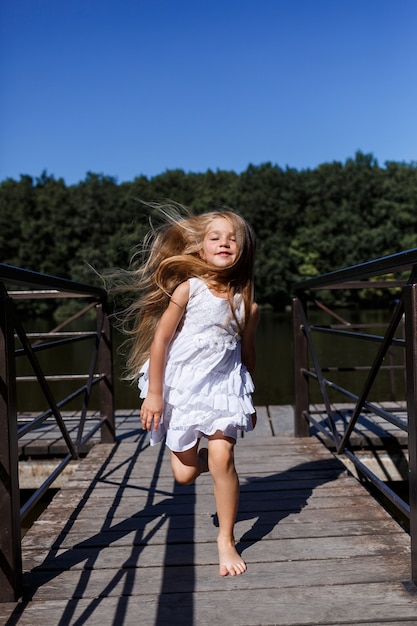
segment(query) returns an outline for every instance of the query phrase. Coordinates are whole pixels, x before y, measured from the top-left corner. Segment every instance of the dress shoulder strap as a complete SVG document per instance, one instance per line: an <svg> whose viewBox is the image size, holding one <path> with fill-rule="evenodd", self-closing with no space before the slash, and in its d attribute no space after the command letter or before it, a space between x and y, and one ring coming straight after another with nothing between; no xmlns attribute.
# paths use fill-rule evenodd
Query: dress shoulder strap
<svg viewBox="0 0 417 626"><path fill-rule="evenodd" d="M195 296L203 291L207 288L205 282L201 279L197 277L190 277L189 280L190 290L189 294L190 298L194 296Z"/></svg>

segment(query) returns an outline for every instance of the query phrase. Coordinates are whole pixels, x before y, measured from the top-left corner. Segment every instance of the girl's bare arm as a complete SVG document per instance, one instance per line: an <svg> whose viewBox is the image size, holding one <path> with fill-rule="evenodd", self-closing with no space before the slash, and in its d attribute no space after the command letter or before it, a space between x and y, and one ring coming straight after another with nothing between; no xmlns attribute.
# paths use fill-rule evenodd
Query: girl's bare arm
<svg viewBox="0 0 417 626"><path fill-rule="evenodd" d="M177 287L172 295L169 305L162 315L157 327L150 349L149 374L149 386L147 395L142 404L141 411L141 419L143 429L150 430L153 422L155 430L159 425L164 405L163 398L163 380L168 349L178 326L183 316L184 312L189 296L189 286L188 282L184 282Z"/></svg>
<svg viewBox="0 0 417 626"><path fill-rule="evenodd" d="M256 331L259 320L259 308L256 303L252 303L249 318L241 338L242 361L252 376L254 372L256 363L256 349L255 345Z"/></svg>

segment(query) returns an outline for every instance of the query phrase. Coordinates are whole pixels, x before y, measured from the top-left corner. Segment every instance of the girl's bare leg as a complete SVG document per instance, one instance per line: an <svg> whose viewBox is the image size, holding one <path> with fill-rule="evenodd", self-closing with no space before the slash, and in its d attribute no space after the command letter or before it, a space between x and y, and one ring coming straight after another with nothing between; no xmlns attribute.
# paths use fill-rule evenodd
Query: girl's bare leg
<svg viewBox="0 0 417 626"><path fill-rule="evenodd" d="M171 452L171 465L174 477L180 484L192 484L201 473L208 471L207 449L203 448L198 452L199 441L190 449L183 452Z"/></svg>
<svg viewBox="0 0 417 626"><path fill-rule="evenodd" d="M246 564L235 549L234 528L238 508L239 496L239 482L234 463L234 440L226 437L219 431L214 435L209 437L208 452L209 469L214 483L214 494L219 525L218 546L220 568L219 572L221 576L233 576L241 574L246 571Z"/></svg>

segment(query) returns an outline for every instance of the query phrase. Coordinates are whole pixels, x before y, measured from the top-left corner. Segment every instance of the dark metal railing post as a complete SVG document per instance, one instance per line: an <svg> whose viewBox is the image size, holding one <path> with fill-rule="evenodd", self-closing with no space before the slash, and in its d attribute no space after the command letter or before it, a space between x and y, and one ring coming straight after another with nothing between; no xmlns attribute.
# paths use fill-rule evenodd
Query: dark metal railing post
<svg viewBox="0 0 417 626"><path fill-rule="evenodd" d="M107 313L105 305L99 304L97 307L97 327L101 327L101 319L103 315L102 328L98 356L98 361L99 371L105 376L99 383L99 402L101 418L105 418L101 427L101 443L114 443L115 439L115 407L114 396L113 373L113 364L111 326L110 319Z"/></svg>
<svg viewBox="0 0 417 626"><path fill-rule="evenodd" d="M22 594L22 570L19 485L18 468L17 410L16 399L16 387L13 318L13 304L11 298L0 293L0 448L0 602L16 601Z"/></svg>
<svg viewBox="0 0 417 626"><path fill-rule="evenodd" d="M304 416L304 412L308 412L309 406L309 385L308 380L303 371L308 368L308 350L307 339L303 327L303 310L304 306L302 301L297 297L293 299L293 333L294 355L294 391L295 395L294 418L294 433L296 437L305 437L309 436L309 425Z"/></svg>
<svg viewBox="0 0 417 626"><path fill-rule="evenodd" d="M101 427L101 441L106 443L115 441L115 418L113 388L111 329L107 311L107 295L104 289L49 275L45 275L0 263L0 602L13 602L21 597L23 589L21 535L21 522L40 500L71 460L78 457L79 450ZM19 477L19 457L18 440L45 423L50 417L55 419L68 450L65 456L24 505L20 508ZM75 379L88 381L57 402L48 380L65 380L73 377L46 375L36 355L40 351L82 341L95 339L88 375L76 375ZM90 304L49 333L26 333L14 301L22 298L86 298ZM18 424L16 384L18 380L37 380L49 407L27 422ZM89 331L61 333L61 328L83 315L98 303L96 332ZM70 432L61 411L62 407L82 395L83 404L76 434ZM93 419L94 424L85 435L84 430L92 387L99 385L100 421L96 414ZM16 378L16 358L25 356L33 371L33 375ZM24 288L9 292L6 288L8 284ZM47 337L46 341L31 342L32 337ZM97 372L97 361L100 361L101 371ZM14 342L18 340L21 345L17 348Z"/></svg>
<svg viewBox="0 0 417 626"><path fill-rule="evenodd" d="M296 435L301 436L298 428L305 429L304 420L317 427L319 431L335 444L337 453L343 453L356 467L360 475L365 477L394 505L395 509L409 520L411 541L411 578L417 585L417 248L409 250L298 282L294 287L294 348L296 397L295 418ZM393 287L402 289L402 296L394 310L384 336L358 332L360 328L370 325L351 324L351 329L341 329L332 325L310 325L307 320L300 319L304 312L303 303L310 300L318 304L315 293L327 290L354 290L380 287L386 290ZM408 435L408 451L409 503L390 487L387 481L380 478L377 473L355 454L355 443L349 439L362 416L365 412L362 428L368 421L375 424L374 417L380 418ZM335 336L379 343L379 347L370 367L357 366L346 363L342 367L336 366L323 367L317 362L311 332L329 333ZM395 347L403 349L408 421L404 419L402 401L396 397L396 407L384 406L382 402L372 401L373 384L380 372L388 367L382 365L390 349ZM345 385L320 375L324 371L347 372L360 370L369 371L359 395ZM319 390L328 416L322 420L324 410L310 411L305 378L314 380L319 383ZM356 404L353 409L329 411L326 402L328 396L324 389L329 389ZM378 278L392 273L398 277L393 280L382 280ZM403 337L396 336L399 328L405 328ZM307 359L305 355L305 342L310 350ZM404 271L411 272L407 280L404 276ZM398 446L403 446L402 440L398 439ZM361 427L357 432L362 438ZM319 413L319 419L315 419L315 413ZM341 435L338 443L337 436L340 431Z"/></svg>
<svg viewBox="0 0 417 626"><path fill-rule="evenodd" d="M417 292L417 284L407 285L404 289L405 319L406 356L407 400L408 426L409 456L409 488L411 555L412 580L417 584L417 405Z"/></svg>

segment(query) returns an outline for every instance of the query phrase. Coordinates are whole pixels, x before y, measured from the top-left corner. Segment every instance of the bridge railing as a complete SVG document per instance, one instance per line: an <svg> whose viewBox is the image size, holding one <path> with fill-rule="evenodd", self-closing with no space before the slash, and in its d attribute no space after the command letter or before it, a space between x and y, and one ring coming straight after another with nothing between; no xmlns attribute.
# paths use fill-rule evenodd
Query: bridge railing
<svg viewBox="0 0 417 626"><path fill-rule="evenodd" d="M293 313L294 374L295 386L295 433L297 437L309 436L312 427L329 441L338 454L344 454L362 475L369 481L408 518L411 538L411 579L417 584L417 248L336 271L300 282L294 286ZM379 429L381 424L405 434L408 450L409 500L405 500L376 475L374 471L356 454L352 437L362 413L377 420ZM349 322L319 303L319 293L328 290L395 289L395 306L389 310L383 335L366 332L366 326ZM359 367L346 362L340 367L329 367L323 362L317 339L323 333L330 335L334 342L374 342L376 346L373 362L367 367ZM385 367L392 373L402 367L405 373L404 410L398 402L393 406L373 396L373 385ZM326 309L335 324L318 325L311 322L312 312L317 305ZM394 350L403 352L402 365L387 365L388 355ZM319 390L323 412L312 405L311 400L312 384ZM348 372L360 372L360 385L352 390L352 377ZM340 414L340 401L353 405L351 409ZM335 371L337 381L330 378ZM386 280L387 274L392 279Z"/></svg>
<svg viewBox="0 0 417 626"><path fill-rule="evenodd" d="M21 522L39 501L47 490L72 460L78 458L84 446L97 431L101 430L101 441L105 443L113 442L115 434L111 328L108 315L107 293L103 289L6 265L0 263L0 510L0 601L14 601L20 597L22 591ZM20 503L18 464L19 460L18 443L20 438L45 424L47 420L56 422L62 435L66 451L51 474L21 508ZM59 301L63 299L83 299L86 305L77 313L49 332L32 333L27 331L25 317L19 309L21 299L52 299ZM81 342L91 345L89 372L73 376L46 373L38 357L39 353L49 352L67 344ZM19 394L22 382L35 381L45 397L47 409L22 422L18 420ZM94 308L96 321L91 331L76 332L62 330L77 318L90 315ZM80 404L79 421L75 433L68 428L62 409L74 402ZM63 381L67 380L80 385L65 397L57 399L53 388L53 381ZM92 391L97 386L100 417L92 424L87 417ZM17 376L17 359L25 359L30 366L31 376Z"/></svg>

